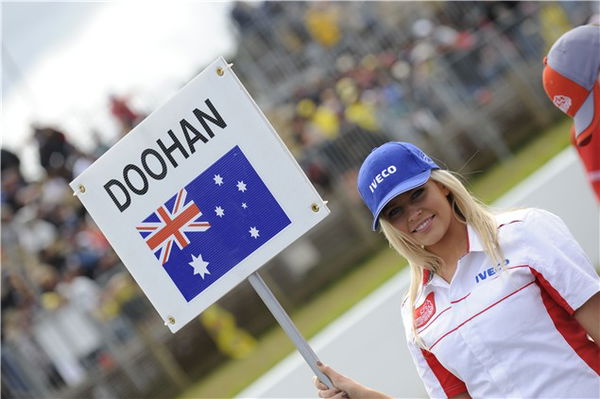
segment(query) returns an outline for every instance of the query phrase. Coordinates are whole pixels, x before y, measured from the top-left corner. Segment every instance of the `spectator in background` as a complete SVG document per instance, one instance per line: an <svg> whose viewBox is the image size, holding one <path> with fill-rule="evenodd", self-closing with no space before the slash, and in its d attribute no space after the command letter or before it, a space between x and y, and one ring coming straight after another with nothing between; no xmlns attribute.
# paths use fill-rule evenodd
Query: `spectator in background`
<svg viewBox="0 0 600 399"><path fill-rule="evenodd" d="M11 169L20 170L20 160L18 156L12 152L3 148L0 151L0 169L3 173L6 170Z"/></svg>
<svg viewBox="0 0 600 399"><path fill-rule="evenodd" d="M247 2L239 1L235 1L232 7L230 12L230 16L237 26L241 33L245 33L246 29L251 29L254 23L254 11L252 7Z"/></svg>
<svg viewBox="0 0 600 399"><path fill-rule="evenodd" d="M20 207L17 197L19 190L24 187L26 183L20 171L20 160L18 156L12 152L5 149L1 149L0 159L1 165L1 184L0 197L3 204L7 204L13 211Z"/></svg>
<svg viewBox="0 0 600 399"><path fill-rule="evenodd" d="M362 93L357 85L357 82L349 78L343 78L337 82L336 89L345 108L344 115L345 120L355 124L361 128L368 131L374 132L379 130L379 125L376 116L376 112L371 103L365 101L361 96Z"/></svg>
<svg viewBox="0 0 600 399"><path fill-rule="evenodd" d="M141 119L141 115L133 110L129 105L127 99L117 96L113 94L109 96L110 104L110 110L112 115L117 119L120 124L122 131L123 136L136 126Z"/></svg>
<svg viewBox="0 0 600 399"><path fill-rule="evenodd" d="M587 176L596 194L598 201L600 201L600 66L600 25L583 25L575 28L562 35L553 45L544 61L545 65L543 76L544 89L555 106L574 119L571 131L571 138L587 171Z"/></svg>
<svg viewBox="0 0 600 399"><path fill-rule="evenodd" d="M67 180L71 180L72 176L70 172L70 167L69 163L74 152L74 148L66 138L64 133L52 127L46 127L33 125L33 137L38 146L40 164L48 174L54 174L59 175Z"/></svg>
<svg viewBox="0 0 600 399"><path fill-rule="evenodd" d="M315 41L325 47L330 48L337 44L341 37L339 26L338 27L339 12L338 8L332 3L325 4L313 3L309 7L304 16L306 28Z"/></svg>

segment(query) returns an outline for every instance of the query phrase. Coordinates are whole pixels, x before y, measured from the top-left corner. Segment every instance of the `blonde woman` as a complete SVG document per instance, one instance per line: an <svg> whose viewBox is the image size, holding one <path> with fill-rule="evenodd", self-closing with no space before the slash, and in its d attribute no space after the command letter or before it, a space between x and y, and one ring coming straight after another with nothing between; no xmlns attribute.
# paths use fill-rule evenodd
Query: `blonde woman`
<svg viewBox="0 0 600 399"><path fill-rule="evenodd" d="M441 169L422 151L409 143L389 142L375 149L365 160L359 172L358 187L364 201L373 214L373 231L380 227L393 248L410 262L411 274L410 289L401 311L410 353L430 397L468 398L473 397L599 397L600 386L600 279L584 253L561 220L549 212L537 209L525 209L494 215L468 193L462 183L449 172ZM334 387L330 389L315 378L319 398L386 398L385 394L370 389L321 364L320 368L332 380Z"/></svg>

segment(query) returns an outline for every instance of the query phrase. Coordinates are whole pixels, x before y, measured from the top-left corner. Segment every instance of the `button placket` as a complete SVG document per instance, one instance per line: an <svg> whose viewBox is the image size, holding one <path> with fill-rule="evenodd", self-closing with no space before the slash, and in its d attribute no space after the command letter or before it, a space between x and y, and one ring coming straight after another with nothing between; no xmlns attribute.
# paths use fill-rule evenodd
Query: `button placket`
<svg viewBox="0 0 600 399"><path fill-rule="evenodd" d="M470 320L463 325L458 330L464 338L468 347L490 376L489 382L495 385L494 390L504 393L507 397L520 396L518 390L514 385L507 370L503 370L502 359L497 358L497 356L487 343L486 336L490 334L497 334L498 330L490 331L488 323L482 323L482 318L486 314L480 314L481 310L481 305L476 302L476 294L471 298L467 298L458 304L462 304L464 310L461 315L465 321Z"/></svg>

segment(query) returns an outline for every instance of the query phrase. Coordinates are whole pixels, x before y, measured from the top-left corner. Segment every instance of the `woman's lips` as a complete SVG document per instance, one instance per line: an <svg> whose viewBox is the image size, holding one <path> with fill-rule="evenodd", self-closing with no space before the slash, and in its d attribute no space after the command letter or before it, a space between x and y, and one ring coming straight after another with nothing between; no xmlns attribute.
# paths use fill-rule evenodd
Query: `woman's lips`
<svg viewBox="0 0 600 399"><path fill-rule="evenodd" d="M415 233L420 233L428 231L432 224L433 219L436 215L432 215L424 220L418 225L415 228L412 232Z"/></svg>

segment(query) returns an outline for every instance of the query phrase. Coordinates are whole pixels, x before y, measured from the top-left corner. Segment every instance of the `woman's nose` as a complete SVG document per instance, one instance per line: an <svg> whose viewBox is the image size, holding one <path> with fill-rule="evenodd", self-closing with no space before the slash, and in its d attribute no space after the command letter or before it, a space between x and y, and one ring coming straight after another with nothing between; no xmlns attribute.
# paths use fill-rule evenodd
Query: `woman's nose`
<svg viewBox="0 0 600 399"><path fill-rule="evenodd" d="M421 217L422 213L422 209L418 208L410 208L408 209L409 213L409 222L413 222L418 220Z"/></svg>

